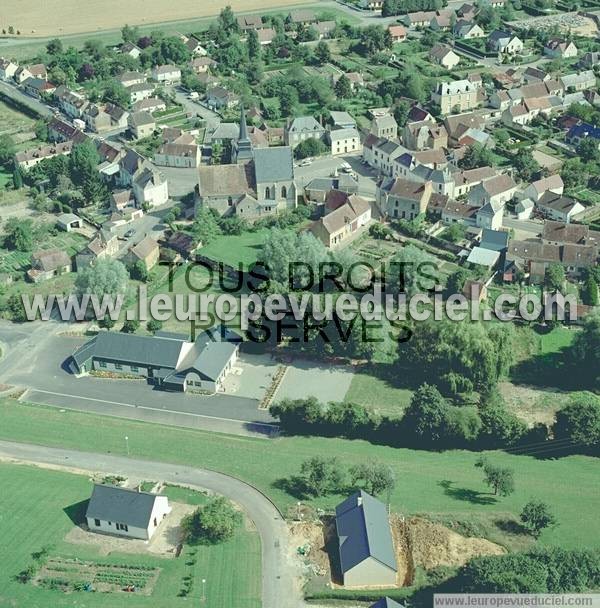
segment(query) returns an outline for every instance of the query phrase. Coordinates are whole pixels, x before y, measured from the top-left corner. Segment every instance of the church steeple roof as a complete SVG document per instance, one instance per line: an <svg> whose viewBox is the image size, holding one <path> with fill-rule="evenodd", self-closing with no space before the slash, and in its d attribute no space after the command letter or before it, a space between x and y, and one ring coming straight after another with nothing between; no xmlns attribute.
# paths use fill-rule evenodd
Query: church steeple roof
<svg viewBox="0 0 600 608"><path fill-rule="evenodd" d="M252 143L249 137L248 132L244 106L242 103L240 113L240 126L238 140L235 145L234 150L236 163L252 160L253 156L253 150Z"/></svg>

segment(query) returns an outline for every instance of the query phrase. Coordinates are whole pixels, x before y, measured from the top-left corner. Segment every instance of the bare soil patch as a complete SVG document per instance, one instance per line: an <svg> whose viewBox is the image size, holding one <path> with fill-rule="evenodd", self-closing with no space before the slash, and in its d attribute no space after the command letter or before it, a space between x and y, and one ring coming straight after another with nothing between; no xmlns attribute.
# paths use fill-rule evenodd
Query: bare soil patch
<svg viewBox="0 0 600 608"><path fill-rule="evenodd" d="M398 569L397 588L412 585L416 567L421 567L427 570L441 566L458 567L464 565L470 558L487 555L500 555L507 552L503 547L482 538L465 537L438 523L434 523L420 517L403 518L393 513L390 519ZM300 555L304 561L306 575L319 577L331 588L342 588L337 560L337 541L333 516L309 521L296 521L289 524L290 536L290 549L295 556Z"/></svg>
<svg viewBox="0 0 600 608"><path fill-rule="evenodd" d="M457 567L464 566L471 558L487 555L501 555L507 553L504 548L483 538L465 537L438 523L434 523L420 517L412 517L403 522L398 518L392 521L394 526L405 527L405 533L407 537L414 566L420 566L427 570L442 566Z"/></svg>
<svg viewBox="0 0 600 608"><path fill-rule="evenodd" d="M500 382L499 389L506 402L507 409L523 420L530 427L540 423L550 426L554 423L556 412L561 409L569 398L569 394L558 392L554 390L544 390L527 386L516 385L510 382Z"/></svg>
<svg viewBox="0 0 600 608"><path fill-rule="evenodd" d="M176 3L166 3L161 0L131 0L125 3L120 0L87 0L83 6L80 0L45 0L42 11L38 0L3 0L0 4L0 22L11 25L21 32L22 37L39 37L93 32L120 28L127 23L131 25L148 25L166 22L206 17L217 15L224 6L230 5L235 12L241 13L262 10L284 9L293 5L314 4L315 0L233 0L205 2L194 0L180 0Z"/></svg>

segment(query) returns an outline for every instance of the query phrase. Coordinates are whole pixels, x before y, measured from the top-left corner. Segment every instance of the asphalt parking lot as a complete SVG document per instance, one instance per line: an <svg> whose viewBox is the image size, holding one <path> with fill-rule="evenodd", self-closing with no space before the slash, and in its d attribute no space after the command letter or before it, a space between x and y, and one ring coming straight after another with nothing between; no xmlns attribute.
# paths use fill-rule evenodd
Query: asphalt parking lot
<svg viewBox="0 0 600 608"><path fill-rule="evenodd" d="M266 411L258 410L258 399L223 393L211 396L168 392L157 390L143 380L119 380L88 377L77 378L67 371L65 362L84 339L62 336L54 336L41 347L32 353L27 362L7 374L3 381L12 385L30 388L23 399L31 402L118 416L159 422L194 428L209 428L225 432L246 431L250 434L271 434L273 419ZM208 425L209 420L218 421Z"/></svg>

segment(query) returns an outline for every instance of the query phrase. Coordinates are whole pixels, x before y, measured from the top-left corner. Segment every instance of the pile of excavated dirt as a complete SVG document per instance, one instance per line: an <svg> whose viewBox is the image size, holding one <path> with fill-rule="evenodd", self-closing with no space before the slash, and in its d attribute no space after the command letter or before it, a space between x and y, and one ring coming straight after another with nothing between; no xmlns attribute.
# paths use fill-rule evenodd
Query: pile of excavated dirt
<svg viewBox="0 0 600 608"><path fill-rule="evenodd" d="M390 520L398 568L397 587L404 587L412 584L416 567L421 567L427 570L441 566L460 567L472 558L487 555L500 555L507 552L504 548L485 539L464 537L441 524L432 522L420 517L403 518L396 514L392 514ZM312 572L325 577L333 587L341 586L341 582L332 578L331 563L336 560L337 543L334 518L330 517L322 520L296 521L289 523L291 557L299 557L306 564L310 565ZM304 555L297 554L299 548L303 549Z"/></svg>
<svg viewBox="0 0 600 608"><path fill-rule="evenodd" d="M410 517L404 523L414 566L420 566L427 570L442 566L460 567L475 557L490 555L501 555L507 552L504 548L485 539L465 537L438 523L434 523L420 517ZM403 525L399 521L396 525Z"/></svg>

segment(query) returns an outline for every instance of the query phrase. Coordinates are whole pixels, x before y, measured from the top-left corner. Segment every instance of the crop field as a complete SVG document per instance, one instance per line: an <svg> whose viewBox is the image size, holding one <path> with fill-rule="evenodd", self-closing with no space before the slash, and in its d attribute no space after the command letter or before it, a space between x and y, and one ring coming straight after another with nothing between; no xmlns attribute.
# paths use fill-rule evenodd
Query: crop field
<svg viewBox="0 0 600 608"><path fill-rule="evenodd" d="M0 590L0 606L56 607L61 608L76 606L119 608L141 608L148 605L150 594L152 606L198 606L202 595L201 580L206 579L206 596L209 604L225 608L259 608L261 587L260 540L257 533L242 525L230 541L214 546L185 546L179 558L166 558L150 554L112 553L103 556L93 545L70 544L64 537L82 519L92 487L90 480L85 476L19 465L0 464L0 483L3 489L2 514L0 521L0 569L3 581ZM205 496L186 489L169 486L166 492L170 499L191 504L201 504ZM17 577L32 565L35 573L31 580L22 582ZM133 584L138 589L134 592L124 593L123 589ZM93 593L84 590L88 585L98 591ZM189 588L187 595L180 593L184 587ZM39 558L40 551L46 556Z"/></svg>
<svg viewBox="0 0 600 608"><path fill-rule="evenodd" d="M80 0L45 0L42 11L38 0L4 0L0 5L0 25L5 28L11 26L23 36L57 36L121 28L125 24L135 25L156 24L166 22L215 16L225 6L230 5L235 12L246 12L281 8L283 10L295 5L315 4L314 0L235 0L204 2L193 0L182 0L176 3L166 3L160 0L132 0L124 4L121 0L87 0L83 9Z"/></svg>

